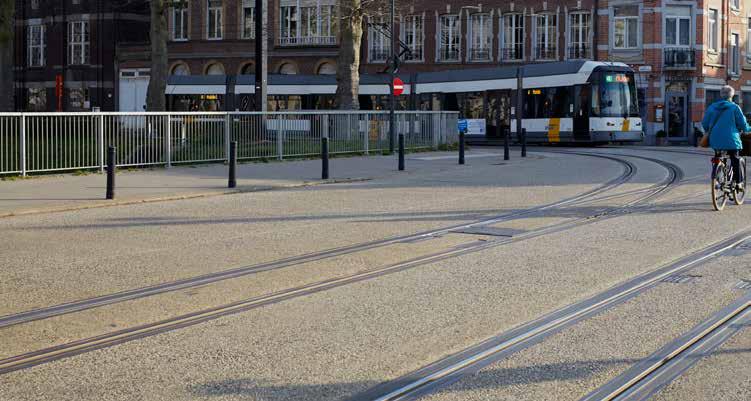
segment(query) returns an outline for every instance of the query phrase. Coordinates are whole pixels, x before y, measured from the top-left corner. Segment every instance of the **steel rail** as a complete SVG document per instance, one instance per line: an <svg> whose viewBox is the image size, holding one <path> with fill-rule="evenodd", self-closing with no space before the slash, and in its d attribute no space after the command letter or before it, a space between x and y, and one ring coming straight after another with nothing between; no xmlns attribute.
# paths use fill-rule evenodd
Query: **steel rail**
<svg viewBox="0 0 751 401"><path fill-rule="evenodd" d="M727 341L745 325L751 322L751 293L748 293L740 299L724 308L706 321L701 323L685 334L648 357L608 383L584 397L580 401L642 401L649 398L700 360L702 355L706 355Z"/></svg>
<svg viewBox="0 0 751 401"><path fill-rule="evenodd" d="M627 281L590 298L568 306L511 330L424 367L407 375L375 387L352 398L352 400L360 400L389 401L413 399L436 390L497 361L537 343L554 334L581 321L625 302L659 284L664 278L691 270L713 258L731 250L745 242L751 240L751 230L747 230L719 242L667 265ZM601 400L595 397L586 401Z"/></svg>
<svg viewBox="0 0 751 401"><path fill-rule="evenodd" d="M87 352L186 327L232 314L238 313L291 299L314 294L331 289L397 272L502 245L521 241L597 222L619 211L626 211L643 202L650 201L674 185L679 179L680 173L674 173L663 184L650 193L625 205L613 208L597 215L584 217L568 222L560 223L522 234L516 237L481 242L468 246L460 246L448 250L379 268L373 269L355 274L333 278L269 294L158 321L60 345L50 347L0 360L0 375Z"/></svg>
<svg viewBox="0 0 751 401"><path fill-rule="evenodd" d="M150 286L143 287L66 303L26 311L0 317L0 328L16 325L132 300L200 286L268 271L275 270L387 246L403 242L408 242L441 235L454 231L479 226L499 223L542 212L555 208L583 203L600 194L618 187L629 181L636 173L636 167L628 161L605 155L585 154L591 157L598 157L618 162L623 166L622 174L598 187L567 199L524 210L511 212L465 224L455 225L428 231L383 239L316 252L259 264L241 267Z"/></svg>

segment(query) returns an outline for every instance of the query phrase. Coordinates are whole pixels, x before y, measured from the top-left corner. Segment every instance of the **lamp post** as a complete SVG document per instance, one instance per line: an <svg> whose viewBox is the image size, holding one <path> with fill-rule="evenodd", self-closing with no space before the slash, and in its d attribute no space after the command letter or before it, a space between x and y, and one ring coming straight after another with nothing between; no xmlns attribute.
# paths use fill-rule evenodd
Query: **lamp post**
<svg viewBox="0 0 751 401"><path fill-rule="evenodd" d="M268 0L255 0L255 87L255 110L265 112L267 108L267 76L268 72L267 63L267 39L266 28L268 15L267 10Z"/></svg>

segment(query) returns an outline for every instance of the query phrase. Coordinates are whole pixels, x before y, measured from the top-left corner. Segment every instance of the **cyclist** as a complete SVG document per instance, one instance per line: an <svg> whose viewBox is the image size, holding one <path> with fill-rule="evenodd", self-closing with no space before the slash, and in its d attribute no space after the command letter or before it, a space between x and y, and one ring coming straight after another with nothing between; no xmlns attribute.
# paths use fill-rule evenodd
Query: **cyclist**
<svg viewBox="0 0 751 401"><path fill-rule="evenodd" d="M740 107L731 101L736 92L732 87L725 85L720 92L721 98L709 106L702 122L702 126L706 132L710 133L709 141L710 147L714 149L717 157L719 157L721 152L725 151L731 159L736 188L741 188L743 184L740 172L740 159L738 158L739 152L743 147L740 135L745 132L751 132L751 127L744 116Z"/></svg>

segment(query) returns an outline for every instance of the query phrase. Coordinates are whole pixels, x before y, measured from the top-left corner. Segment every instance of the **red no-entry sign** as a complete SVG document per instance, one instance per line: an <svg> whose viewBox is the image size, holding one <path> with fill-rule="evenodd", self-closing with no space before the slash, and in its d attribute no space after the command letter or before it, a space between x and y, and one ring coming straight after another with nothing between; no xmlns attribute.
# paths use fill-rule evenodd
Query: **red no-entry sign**
<svg viewBox="0 0 751 401"><path fill-rule="evenodd" d="M401 79L397 77L398 78L394 78L393 83L393 93L396 97L397 96L401 95L404 91L404 83Z"/></svg>

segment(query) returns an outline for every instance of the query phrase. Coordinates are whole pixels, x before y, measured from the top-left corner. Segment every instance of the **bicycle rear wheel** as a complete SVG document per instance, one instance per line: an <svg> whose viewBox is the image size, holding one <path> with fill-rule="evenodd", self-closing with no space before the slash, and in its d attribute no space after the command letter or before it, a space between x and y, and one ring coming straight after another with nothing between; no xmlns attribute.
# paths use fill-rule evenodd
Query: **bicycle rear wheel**
<svg viewBox="0 0 751 401"><path fill-rule="evenodd" d="M734 188L734 203L737 205L741 205L745 202L746 187L747 181L746 166L746 162L745 158L741 157L740 160L740 170L741 178L739 181L742 185L742 189Z"/></svg>
<svg viewBox="0 0 751 401"><path fill-rule="evenodd" d="M723 162L721 160L713 166L712 174L711 187L712 200L713 206L716 211L722 211L727 203L728 195L726 191L727 177L725 173L725 167Z"/></svg>

